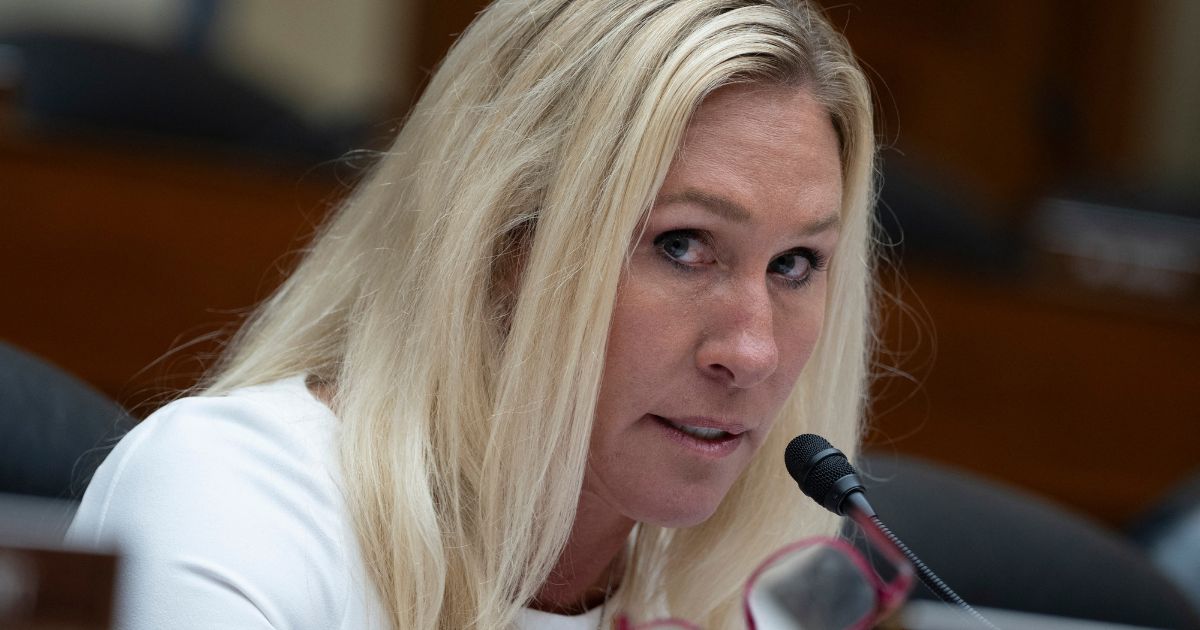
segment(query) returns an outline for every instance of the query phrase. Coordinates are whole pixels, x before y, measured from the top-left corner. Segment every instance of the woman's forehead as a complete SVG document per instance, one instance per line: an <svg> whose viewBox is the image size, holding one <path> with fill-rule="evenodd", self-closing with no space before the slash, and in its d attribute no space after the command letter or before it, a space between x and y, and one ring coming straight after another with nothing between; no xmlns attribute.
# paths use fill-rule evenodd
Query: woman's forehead
<svg viewBox="0 0 1200 630"><path fill-rule="evenodd" d="M752 216L758 210L769 207L802 209L813 222L824 223L840 212L842 187L839 140L825 109L803 88L748 85L735 85L716 91L700 105L687 130L656 199L656 206L669 202L690 202L736 221Z"/></svg>

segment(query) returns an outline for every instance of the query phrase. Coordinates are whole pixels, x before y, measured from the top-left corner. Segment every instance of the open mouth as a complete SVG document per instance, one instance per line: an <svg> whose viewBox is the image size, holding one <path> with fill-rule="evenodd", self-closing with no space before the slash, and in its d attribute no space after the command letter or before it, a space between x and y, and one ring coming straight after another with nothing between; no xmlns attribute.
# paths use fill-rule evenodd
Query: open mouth
<svg viewBox="0 0 1200 630"><path fill-rule="evenodd" d="M661 425L671 430L681 437L693 440L706 445L718 445L735 441L740 438L741 433L732 433L724 430L711 427L702 427L680 423L655 415L650 414L652 418Z"/></svg>

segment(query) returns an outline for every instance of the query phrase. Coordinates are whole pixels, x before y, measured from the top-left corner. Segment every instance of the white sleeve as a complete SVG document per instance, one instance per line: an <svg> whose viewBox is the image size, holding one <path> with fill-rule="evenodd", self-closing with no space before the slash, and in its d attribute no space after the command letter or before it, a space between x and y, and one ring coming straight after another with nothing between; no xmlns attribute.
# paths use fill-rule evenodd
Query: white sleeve
<svg viewBox="0 0 1200 630"><path fill-rule="evenodd" d="M95 475L68 534L68 543L92 547L115 543L121 555L116 627L143 630L170 628L290 629L339 627L347 596L345 547L339 522L341 504L310 439L293 433L294 422L243 398L187 398L165 407L126 436Z"/></svg>

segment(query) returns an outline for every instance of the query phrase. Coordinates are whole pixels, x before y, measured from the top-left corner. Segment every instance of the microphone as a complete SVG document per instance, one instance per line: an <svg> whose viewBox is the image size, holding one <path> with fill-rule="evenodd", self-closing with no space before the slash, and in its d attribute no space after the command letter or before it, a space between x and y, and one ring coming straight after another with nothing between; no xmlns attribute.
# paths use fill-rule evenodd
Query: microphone
<svg viewBox="0 0 1200 630"><path fill-rule="evenodd" d="M867 501L864 493L865 489L854 468L843 453L822 437L814 434L803 434L793 439L787 446L785 452L785 464L789 473L805 494L839 516L847 516L848 510L855 509L869 517L873 517L877 514Z"/></svg>
<svg viewBox="0 0 1200 630"><path fill-rule="evenodd" d="M859 478L856 470L845 455L822 437L814 434L802 434L790 441L785 450L785 464L789 473L804 493L830 511L840 516L848 516L861 526L870 525L885 536L887 540L915 568L920 579L929 589L946 603L954 604L983 625L993 630L999 629L981 615L939 578L901 541L884 525L866 499L864 486Z"/></svg>

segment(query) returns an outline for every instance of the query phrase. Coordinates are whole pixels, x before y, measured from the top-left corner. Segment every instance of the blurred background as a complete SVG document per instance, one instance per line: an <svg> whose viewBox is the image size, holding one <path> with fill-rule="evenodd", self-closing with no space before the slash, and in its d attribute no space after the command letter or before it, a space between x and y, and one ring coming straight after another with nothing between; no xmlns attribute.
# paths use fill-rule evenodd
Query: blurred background
<svg viewBox="0 0 1200 630"><path fill-rule="evenodd" d="M884 184L879 212L883 241L881 344L868 442L875 453L919 456L1031 492L1116 531L1136 532L1200 470L1200 37L1200 3L1192 0L1003 2L999 0L857 0L825 3L868 69L876 91ZM195 379L248 308L269 294L326 211L338 202L393 133L433 67L484 2L465 0L312 0L237 2L210 0L0 0L0 339L66 370L140 416Z"/></svg>

